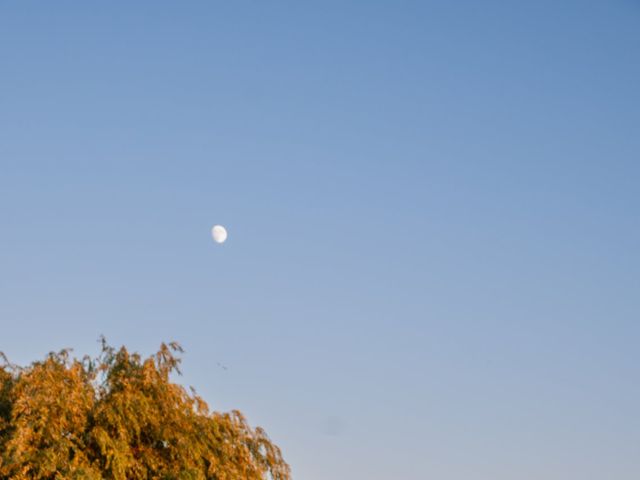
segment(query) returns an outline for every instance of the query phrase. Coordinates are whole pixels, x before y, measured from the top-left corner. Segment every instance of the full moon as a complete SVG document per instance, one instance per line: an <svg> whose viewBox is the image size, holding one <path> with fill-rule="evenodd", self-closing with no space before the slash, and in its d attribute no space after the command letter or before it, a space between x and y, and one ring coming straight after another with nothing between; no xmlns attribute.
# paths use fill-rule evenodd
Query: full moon
<svg viewBox="0 0 640 480"><path fill-rule="evenodd" d="M212 227L211 234L213 239L216 243L221 244L225 242L228 236L227 231L224 226L218 225L216 225Z"/></svg>

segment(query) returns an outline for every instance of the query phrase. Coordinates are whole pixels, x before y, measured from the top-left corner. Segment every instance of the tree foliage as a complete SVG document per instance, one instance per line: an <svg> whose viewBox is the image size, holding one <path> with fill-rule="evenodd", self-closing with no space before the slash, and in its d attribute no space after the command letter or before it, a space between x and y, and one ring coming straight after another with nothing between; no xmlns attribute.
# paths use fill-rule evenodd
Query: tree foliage
<svg viewBox="0 0 640 480"><path fill-rule="evenodd" d="M203 399L170 380L170 375L179 370L181 347L175 343L163 344L155 355L145 358L122 347L116 350L103 340L101 354L96 358L73 358L68 350L50 354L44 359L24 368L12 365L0 353L0 480L64 480L79 479L140 480L144 479L173 480L264 480L290 480L290 473L278 447L272 443L261 428L251 428L240 412L221 413L210 411Z"/></svg>

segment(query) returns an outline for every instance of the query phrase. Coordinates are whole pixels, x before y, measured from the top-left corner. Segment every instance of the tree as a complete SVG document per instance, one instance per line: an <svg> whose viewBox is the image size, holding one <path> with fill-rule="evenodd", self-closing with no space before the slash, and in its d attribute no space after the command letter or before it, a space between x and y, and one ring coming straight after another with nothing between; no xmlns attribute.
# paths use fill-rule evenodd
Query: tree
<svg viewBox="0 0 640 480"><path fill-rule="evenodd" d="M24 367L13 366L1 354L0 375L0 480L99 480L240 480L290 480L290 471L280 452L260 427L252 429L238 410L227 413L211 412L203 399L170 380L170 374L179 372L181 348L177 343L163 344L155 355L145 358L122 347L116 350L103 340L101 352L97 358L73 358L69 350L49 354L45 359Z"/></svg>

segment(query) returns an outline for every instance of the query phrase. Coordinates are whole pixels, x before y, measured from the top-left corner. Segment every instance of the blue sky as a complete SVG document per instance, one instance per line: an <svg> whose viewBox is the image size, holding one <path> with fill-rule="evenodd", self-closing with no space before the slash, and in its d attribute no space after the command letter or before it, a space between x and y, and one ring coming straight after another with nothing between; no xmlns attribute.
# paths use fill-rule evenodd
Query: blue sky
<svg viewBox="0 0 640 480"><path fill-rule="evenodd" d="M470 1L178 2L2 2L0 18L0 349L22 364L65 346L82 353L98 351L98 335L148 354L162 341L177 340L185 346L184 377L215 409L239 408L281 445L297 479L371 479L636 479L640 473L639 356L640 200L640 5L635 1L543 2ZM215 222L228 226L229 240L222 246L213 245L208 231Z"/></svg>

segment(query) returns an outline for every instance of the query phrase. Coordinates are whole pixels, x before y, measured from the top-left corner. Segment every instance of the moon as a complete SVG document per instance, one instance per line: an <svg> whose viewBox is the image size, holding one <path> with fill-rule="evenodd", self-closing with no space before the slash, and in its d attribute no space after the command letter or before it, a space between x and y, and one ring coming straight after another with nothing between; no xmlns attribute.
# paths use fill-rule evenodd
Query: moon
<svg viewBox="0 0 640 480"><path fill-rule="evenodd" d="M222 225L214 225L211 230L211 234L213 239L216 243L221 244L225 242L228 236L227 231Z"/></svg>

